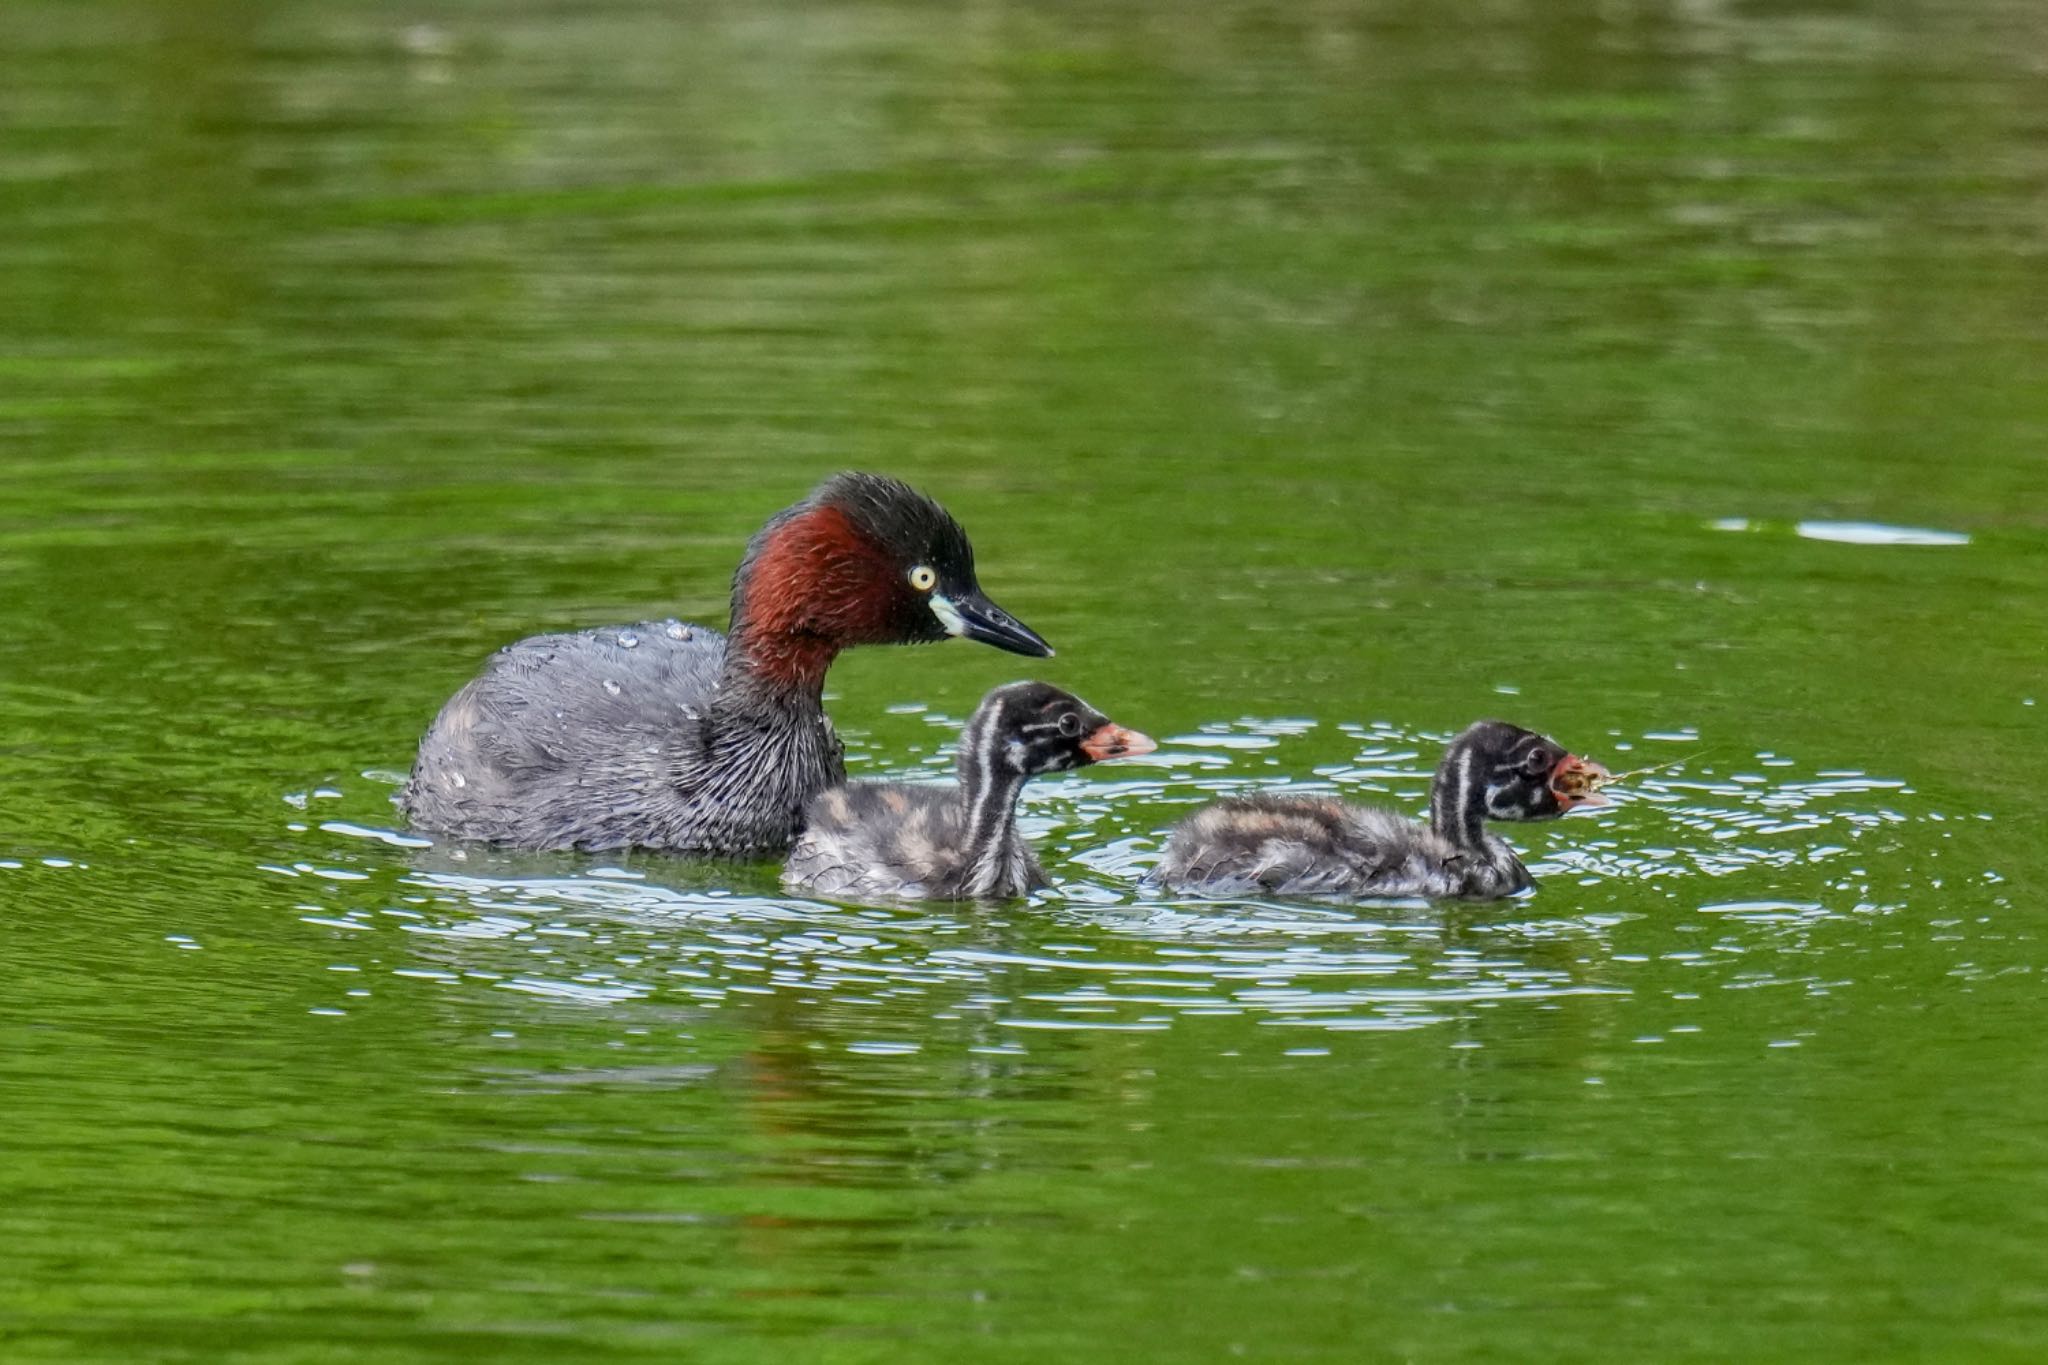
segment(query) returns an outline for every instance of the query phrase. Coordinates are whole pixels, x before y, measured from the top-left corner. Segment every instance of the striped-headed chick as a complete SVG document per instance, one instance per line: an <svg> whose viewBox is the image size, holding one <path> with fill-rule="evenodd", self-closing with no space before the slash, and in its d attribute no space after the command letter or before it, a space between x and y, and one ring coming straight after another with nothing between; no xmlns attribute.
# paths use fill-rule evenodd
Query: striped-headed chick
<svg viewBox="0 0 2048 1365"><path fill-rule="evenodd" d="M1012 898L1047 883L1043 870L1015 823L1015 809L1024 785L1033 776L1078 768L1101 760L1150 752L1155 746L1148 737L1117 725L1077 697L1043 682L1018 682L999 687L985 697L964 728L957 750L958 783L930 785L874 782L846 783L823 792L808 808L806 828L786 862L783 880L793 888L830 896L941 899Z"/></svg>
<svg viewBox="0 0 2048 1365"><path fill-rule="evenodd" d="M1597 788L1609 775L1600 765L1578 757L1545 736L1499 721L1481 721L1463 732L1449 745L1432 781L1427 825L1387 811L1327 798L1260 795L1229 799L1204 807L1175 826L1154 879L1169 889L1220 895L1252 894L1493 899L1528 890L1534 882L1511 847L1483 827L1486 820L1533 821L1554 818L1577 806L1603 804Z"/></svg>

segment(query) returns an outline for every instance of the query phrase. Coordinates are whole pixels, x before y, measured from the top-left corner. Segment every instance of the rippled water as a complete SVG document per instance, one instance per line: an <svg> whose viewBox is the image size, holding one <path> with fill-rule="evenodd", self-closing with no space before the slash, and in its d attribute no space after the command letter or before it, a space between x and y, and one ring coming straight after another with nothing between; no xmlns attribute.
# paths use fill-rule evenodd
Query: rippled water
<svg viewBox="0 0 2048 1365"><path fill-rule="evenodd" d="M373 1360L2034 1359L2048 1343L2048 1088L2040 1053L2042 640L2048 640L2044 16L2018 0L1770 5L1202 6L450 4L17 0L0 31L0 1096L0 1359L296 1362ZM934 491L971 529L985 586L1060 648L1043 674L1163 741L1159 753L1033 786L1024 813L1056 885L1003 906L837 904L789 896L770 867L463 850L404 831L389 803L422 726L492 647L531 631L678 614L717 625L737 550L762 518L838 467L890 470ZM1633 776L1610 808L1513 830L1541 884L1499 905L1193 901L1144 886L1164 828L1215 793L1284 785L1418 810L1443 739L1482 714L1535 726ZM829 703L861 776L943 777L960 719L1022 660L954 644L848 655Z"/></svg>
<svg viewBox="0 0 2048 1365"><path fill-rule="evenodd" d="M1560 889L1498 906L1434 908L1418 900L1363 905L1176 899L1143 884L1164 822L1208 797L1263 785L1420 807L1443 735L1405 735L1389 724L1338 726L1356 750L1350 762L1313 769L1315 783L1288 776L1287 749L1314 721L1212 723L1106 772L1036 783L1022 823L1058 863L1054 886L1020 907L841 905L766 893L715 868L647 857L534 873L517 860L472 847L394 858L387 849L432 848L428 839L334 818L316 828L341 839L322 861L265 866L265 873L334 891L298 905L306 924L350 931L333 999L312 1011L342 1016L383 977L502 989L603 1008L646 1000L705 1010L777 993L832 1012L836 1028L875 1033L843 1044L849 1052L918 1051L931 1027L975 1050L1027 1056L1033 1034L1047 1030L1157 1030L1213 1016L1329 1032L1455 1025L1477 1007L1541 1008L1575 994L1631 994L1647 956L1628 951L1628 923L1662 911L1686 946L1658 954L1696 978L1677 998L1771 978L1744 960L1748 951L1870 933L1927 882L1901 845L1936 845L1948 820L1901 780L1836 769L1802 773L1795 759L1767 752L1734 769L1686 757L1660 760L1596 820L1587 812L1539 833L1534 872ZM1631 756L1697 748L1695 734L1665 734L1613 745ZM1768 874L1773 899L1726 898L1704 879L1754 886ZM329 787L287 799L312 814L348 795ZM930 779L945 751L889 775ZM1972 889L2003 880L1987 868L1965 879Z"/></svg>

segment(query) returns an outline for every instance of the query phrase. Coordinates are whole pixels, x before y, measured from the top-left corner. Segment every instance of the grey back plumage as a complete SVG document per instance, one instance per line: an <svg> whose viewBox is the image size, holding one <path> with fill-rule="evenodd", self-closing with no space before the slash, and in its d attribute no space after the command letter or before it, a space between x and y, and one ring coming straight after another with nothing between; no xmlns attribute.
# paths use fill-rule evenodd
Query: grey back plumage
<svg viewBox="0 0 2048 1365"><path fill-rule="evenodd" d="M1015 808L1028 778L1093 762L1086 748L1090 736L1110 725L1106 717L1072 695L1044 683L1026 682L997 687L982 700L962 731L956 761L959 781L950 784L850 783L825 792L809 808L806 828L785 865L785 879L792 887L831 895L939 899L1002 898L1021 895L1046 883L1044 871L1015 824Z"/></svg>
<svg viewBox="0 0 2048 1365"><path fill-rule="evenodd" d="M785 882L799 890L854 899L870 898L943 900L1016 897L1046 884L1045 873L1006 809L995 835L971 841L971 808L964 789L956 783L932 784L857 782L829 789L811 804L806 828L785 863Z"/></svg>
<svg viewBox="0 0 2048 1365"><path fill-rule="evenodd" d="M1483 833L1477 846L1457 846L1426 825L1392 812L1326 798L1259 795L1224 800L1204 807L1173 828L1164 857L1152 875L1164 888L1216 895L1285 895L1362 897L1493 898L1526 889L1531 883L1521 860L1497 837Z"/></svg>
<svg viewBox="0 0 2048 1365"><path fill-rule="evenodd" d="M796 835L806 800L843 777L842 748L816 698L723 682L726 638L715 630L670 620L528 638L502 649L444 706L424 739L399 804L418 827L535 849L650 847L732 856L780 853Z"/></svg>

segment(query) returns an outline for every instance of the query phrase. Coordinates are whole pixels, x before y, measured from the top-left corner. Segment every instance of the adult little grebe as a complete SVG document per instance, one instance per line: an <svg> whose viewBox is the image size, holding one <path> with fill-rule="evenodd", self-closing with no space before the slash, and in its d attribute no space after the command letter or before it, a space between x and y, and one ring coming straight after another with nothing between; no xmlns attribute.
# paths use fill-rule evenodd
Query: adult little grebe
<svg viewBox="0 0 2048 1365"><path fill-rule="evenodd" d="M794 888L831 895L950 899L1014 897L1045 884L1044 871L1015 825L1014 811L1025 782L1032 776L1071 769L1106 759L1152 752L1155 744L1147 737L1119 726L1071 694L1041 682L1018 682L995 689L986 696L963 730L957 753L958 784L935 785L859 782L828 789L811 804L805 830L787 860L784 880Z"/></svg>
<svg viewBox="0 0 2048 1365"><path fill-rule="evenodd" d="M1253 894L1497 898L1526 890L1534 883L1520 859L1504 841L1484 830L1484 820L1533 821L1556 817L1577 806L1603 804L1597 788L1609 775L1600 765L1577 757L1544 736L1496 720L1470 726L1449 745L1430 787L1430 821L1427 826L1390 812L1326 798L1259 795L1226 800L1203 808L1176 825L1154 879L1170 889L1225 895Z"/></svg>
<svg viewBox="0 0 2048 1365"><path fill-rule="evenodd" d="M852 645L933 641L956 635L1035 657L1053 653L1041 637L991 603L978 586L969 538L942 507L899 481L865 474L840 474L773 518L751 539L733 580L730 635L672 620L528 638L503 648L445 704L424 738L399 804L418 828L531 849L642 847L731 857L780 853L797 835L807 801L843 778L842 748L822 708L822 680L838 652Z"/></svg>

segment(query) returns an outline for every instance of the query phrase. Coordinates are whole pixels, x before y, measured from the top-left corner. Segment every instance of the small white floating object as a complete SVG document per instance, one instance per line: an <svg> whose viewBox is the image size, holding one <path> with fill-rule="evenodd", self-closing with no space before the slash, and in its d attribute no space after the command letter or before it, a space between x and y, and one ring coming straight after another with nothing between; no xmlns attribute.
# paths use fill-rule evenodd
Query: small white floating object
<svg viewBox="0 0 2048 1365"><path fill-rule="evenodd" d="M1792 529L1799 538L1846 544L1898 546L1956 546L1971 544L1972 537L1966 533L1921 527L1895 526L1881 523L1854 521L1804 520L1793 524ZM1743 517L1725 517L1708 520L1705 524L1708 529L1723 532L1778 532L1784 524Z"/></svg>
<svg viewBox="0 0 2048 1365"><path fill-rule="evenodd" d="M1794 528L1800 537L1813 540L1864 545L1949 546L1969 545L1971 541L1969 534L1928 528L1905 527L1866 522L1802 521Z"/></svg>

